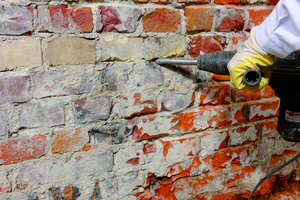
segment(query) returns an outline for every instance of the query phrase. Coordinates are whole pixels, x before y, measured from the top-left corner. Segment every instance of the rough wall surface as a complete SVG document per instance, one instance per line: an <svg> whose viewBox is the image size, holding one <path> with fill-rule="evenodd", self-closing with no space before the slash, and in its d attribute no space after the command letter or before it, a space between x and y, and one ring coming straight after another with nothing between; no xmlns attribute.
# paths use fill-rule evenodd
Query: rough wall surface
<svg viewBox="0 0 300 200"><path fill-rule="evenodd" d="M274 0L132 0L125 1L95 0L61 1L39 0L2 0L0 8L0 160L0 198L14 200L35 200L42 199L69 200L73 199L170 200L230 200L247 198L257 182L269 172L294 155L299 148L300 144L283 141L276 131L279 101L270 86L255 94L234 89L230 84L227 77L196 70L195 66L183 66L179 68L172 66L162 67L155 64L152 60L162 57L196 57L201 54L225 50L237 50L247 38L249 30L263 21L278 1ZM295 162L266 181L255 195L259 199L281 199L286 194L297 199L299 180L299 164Z"/></svg>

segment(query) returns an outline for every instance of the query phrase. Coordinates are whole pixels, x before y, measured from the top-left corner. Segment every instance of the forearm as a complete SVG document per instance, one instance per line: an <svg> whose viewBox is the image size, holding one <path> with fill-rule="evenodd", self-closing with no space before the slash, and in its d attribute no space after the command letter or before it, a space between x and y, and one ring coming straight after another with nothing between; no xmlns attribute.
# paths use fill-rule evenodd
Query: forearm
<svg viewBox="0 0 300 200"><path fill-rule="evenodd" d="M269 53L277 56L283 58L290 54L292 52L300 49L300 22L299 18L300 6L300 0L281 0L274 9L272 13L268 16L262 24L258 26L256 33L256 39L258 43L262 49Z"/></svg>

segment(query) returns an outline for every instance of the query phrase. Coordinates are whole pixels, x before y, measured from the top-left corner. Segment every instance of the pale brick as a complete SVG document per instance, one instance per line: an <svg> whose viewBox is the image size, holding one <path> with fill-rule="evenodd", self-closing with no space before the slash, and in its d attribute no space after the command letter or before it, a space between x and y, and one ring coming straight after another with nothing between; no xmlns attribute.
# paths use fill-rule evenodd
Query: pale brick
<svg viewBox="0 0 300 200"><path fill-rule="evenodd" d="M90 92L92 88L92 85L87 75L85 73L85 75L81 77L81 84L80 88L76 89L72 89L71 87L64 87L64 83L66 82L67 77L65 76L65 72L61 71L47 71L49 72L40 73L32 75L32 91L33 97L38 98L46 97L51 96L58 96L70 94L78 94L88 92Z"/></svg>
<svg viewBox="0 0 300 200"><path fill-rule="evenodd" d="M71 33L88 32L92 32L94 27L93 22L93 17L91 8L89 7L74 6L66 7L67 6L63 5L58 6L38 6L38 17L39 25L38 27L39 31L46 31L58 33Z"/></svg>
<svg viewBox="0 0 300 200"><path fill-rule="evenodd" d="M176 35L177 36L171 36L158 38L150 37L148 40L147 59L150 60L157 58L164 57L181 57L185 55L186 49L187 48L186 44L185 37Z"/></svg>
<svg viewBox="0 0 300 200"><path fill-rule="evenodd" d="M75 37L72 37L68 38L58 38L50 40L47 45L48 45L49 63L50 65L54 65L83 64L88 64L95 63L95 43L94 41L90 41L82 38Z"/></svg>
<svg viewBox="0 0 300 200"><path fill-rule="evenodd" d="M9 122L8 114L6 110L0 110L0 136L7 136L9 132L9 129L8 122L9 124L8 120Z"/></svg>
<svg viewBox="0 0 300 200"><path fill-rule="evenodd" d="M112 100L110 96L103 96L101 97L87 98L76 101L75 104L73 111L75 124L77 124L94 121L97 120L101 120L108 119L110 113L112 102Z"/></svg>
<svg viewBox="0 0 300 200"><path fill-rule="evenodd" d="M18 106L18 107L20 111L20 126L22 127L31 128L47 126L51 126L60 125L64 124L65 121L64 116L64 103L59 101L55 101L51 100L53 101L36 102L38 103L22 104Z"/></svg>
<svg viewBox="0 0 300 200"><path fill-rule="evenodd" d="M0 195L4 193L11 192L12 188L11 187L11 183L8 181L5 173L1 173L0 178Z"/></svg>
<svg viewBox="0 0 300 200"><path fill-rule="evenodd" d="M30 77L28 76L18 76L14 77L4 77L0 78L0 94L1 92L0 99L0 103L2 104L7 103L22 102L26 102L30 97L29 91L30 85Z"/></svg>
<svg viewBox="0 0 300 200"><path fill-rule="evenodd" d="M207 132L201 133L201 139L200 146L201 150L212 151L213 151L226 147L226 142L228 141L228 137L229 135L228 131L210 131L212 132Z"/></svg>
<svg viewBox="0 0 300 200"><path fill-rule="evenodd" d="M107 151L109 152L99 153L95 153L90 155L86 155L82 157L79 161L75 161L72 166L72 171L75 179L84 178L90 176L97 176L102 173L113 170L112 169L114 164L114 155L112 151Z"/></svg>
<svg viewBox="0 0 300 200"><path fill-rule="evenodd" d="M136 61L140 60L144 57L143 54L143 38L118 38L113 36L109 36L107 35L105 36L101 36L100 40L97 46L98 49L101 50L101 61L115 60L120 61Z"/></svg>
<svg viewBox="0 0 300 200"><path fill-rule="evenodd" d="M138 186L144 182L139 178L139 173L138 171L134 171L132 172L128 172L120 175L116 175L105 179L105 184L106 198L122 196L124 196L131 193L133 189L135 189L137 184ZM119 199L121 198L116 198Z"/></svg>
<svg viewBox="0 0 300 200"><path fill-rule="evenodd" d="M176 90L170 90L166 91L163 95L162 105L161 108L163 111L166 110L174 110L183 109L192 106L194 102L195 98L195 91L192 89L190 89L187 94L183 94L175 91Z"/></svg>
<svg viewBox="0 0 300 200"><path fill-rule="evenodd" d="M82 151L87 143L89 142L88 129L84 128L78 128L74 129L64 130L57 131L53 137L52 148L51 152L54 153L64 153L71 152Z"/></svg>
<svg viewBox="0 0 300 200"><path fill-rule="evenodd" d="M14 69L18 67L26 67L31 68L41 66L41 47L40 40L38 39L33 39L29 38L25 40L8 40L0 42L0 70L4 70L7 69L9 70Z"/></svg>
<svg viewBox="0 0 300 200"><path fill-rule="evenodd" d="M135 32L138 24L138 20L140 17L142 13L142 9L134 7L122 6L99 6L98 9L97 16L97 20L96 31L109 32L121 32L130 33Z"/></svg>
<svg viewBox="0 0 300 200"><path fill-rule="evenodd" d="M1 151L0 160L0 164L6 164L17 163L21 162L25 160L37 158L45 154L46 146L46 137L42 135L35 135L31 136L25 135L19 135L18 137L5 139L0 141L0 147Z"/></svg>
<svg viewBox="0 0 300 200"><path fill-rule="evenodd" d="M32 25L33 17L33 9L32 7L28 7L8 6L1 6L0 9L0 34L3 35L21 35L28 32L33 31L33 23Z"/></svg>
<svg viewBox="0 0 300 200"><path fill-rule="evenodd" d="M229 130L229 137L228 146L235 146L250 143L256 141L258 138L258 127L257 125L254 125L250 126L245 126Z"/></svg>

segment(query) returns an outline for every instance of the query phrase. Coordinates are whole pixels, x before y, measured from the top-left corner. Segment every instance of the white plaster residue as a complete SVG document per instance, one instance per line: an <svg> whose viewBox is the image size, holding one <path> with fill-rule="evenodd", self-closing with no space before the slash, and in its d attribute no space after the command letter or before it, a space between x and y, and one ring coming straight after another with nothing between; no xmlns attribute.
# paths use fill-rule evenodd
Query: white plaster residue
<svg viewBox="0 0 300 200"><path fill-rule="evenodd" d="M204 111L202 115L197 115L194 119L194 127L193 127L190 129L196 128L196 130L204 130L208 128L209 128L208 120L209 121L211 117L211 112L209 111Z"/></svg>
<svg viewBox="0 0 300 200"><path fill-rule="evenodd" d="M201 144L201 149L210 150L215 150L219 149L220 146L222 142L226 139L227 135L227 133L225 132L221 133L215 133L205 136L201 139L201 141L200 146Z"/></svg>

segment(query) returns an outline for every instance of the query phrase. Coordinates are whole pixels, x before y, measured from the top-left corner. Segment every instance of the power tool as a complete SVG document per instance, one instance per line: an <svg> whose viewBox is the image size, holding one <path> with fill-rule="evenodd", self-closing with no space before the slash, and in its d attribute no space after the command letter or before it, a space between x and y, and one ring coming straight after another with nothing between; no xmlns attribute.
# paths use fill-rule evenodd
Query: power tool
<svg viewBox="0 0 300 200"><path fill-rule="evenodd" d="M296 142L300 142L300 56L299 52L294 52L285 59L277 58L276 63L271 68L271 76L269 84L275 91L280 99L280 104L277 130L284 140ZM201 55L196 59L180 58L160 58L155 61L158 65L197 65L198 69L221 75L229 75L227 64L236 53L235 51L221 51L217 52ZM249 69L244 73L243 80L248 86L254 86L260 83L262 75L260 71L255 69Z"/></svg>

